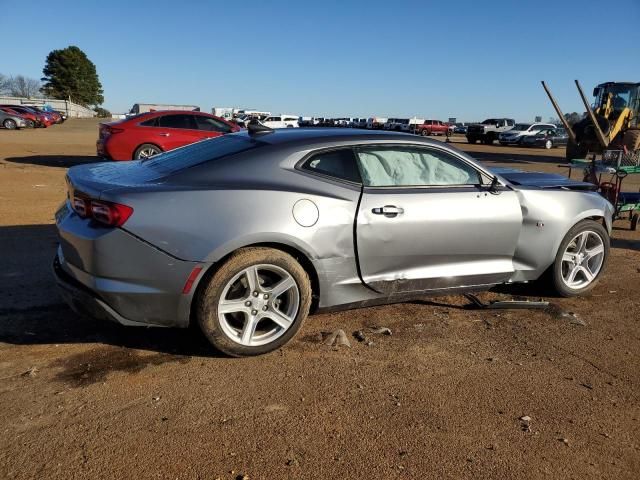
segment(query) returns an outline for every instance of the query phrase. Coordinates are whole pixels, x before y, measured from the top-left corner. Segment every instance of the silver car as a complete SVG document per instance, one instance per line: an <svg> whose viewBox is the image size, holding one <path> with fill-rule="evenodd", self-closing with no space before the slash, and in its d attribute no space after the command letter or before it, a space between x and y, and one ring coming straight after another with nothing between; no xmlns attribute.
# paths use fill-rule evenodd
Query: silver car
<svg viewBox="0 0 640 480"><path fill-rule="evenodd" d="M60 242L53 268L63 296L76 311L128 325L184 327L195 321L217 349L235 356L262 354L282 346L296 334L309 312L393 302L425 295L485 289L497 284L527 282L546 276L560 295L569 296L589 292L602 273L607 259L613 207L589 185L556 175L508 171L492 172L450 145L406 134L345 129L252 130L192 144L142 161L92 164L73 167L68 171L68 198L56 214Z"/></svg>
<svg viewBox="0 0 640 480"><path fill-rule="evenodd" d="M0 125L6 129L13 130L13 129L26 128L29 126L27 120L22 116L10 113L0 110Z"/></svg>

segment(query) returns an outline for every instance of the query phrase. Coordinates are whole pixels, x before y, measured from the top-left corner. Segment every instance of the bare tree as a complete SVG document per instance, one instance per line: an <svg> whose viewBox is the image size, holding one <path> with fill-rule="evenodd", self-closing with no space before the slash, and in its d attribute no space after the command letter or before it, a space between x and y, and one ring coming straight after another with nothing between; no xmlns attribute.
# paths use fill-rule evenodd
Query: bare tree
<svg viewBox="0 0 640 480"><path fill-rule="evenodd" d="M39 80L23 76L24 75L18 75L9 79L9 90L11 95L18 97L25 97L29 98L39 96L40 92L41 84Z"/></svg>
<svg viewBox="0 0 640 480"><path fill-rule="evenodd" d="M6 94L10 92L11 78L1 73L0 74L0 94Z"/></svg>

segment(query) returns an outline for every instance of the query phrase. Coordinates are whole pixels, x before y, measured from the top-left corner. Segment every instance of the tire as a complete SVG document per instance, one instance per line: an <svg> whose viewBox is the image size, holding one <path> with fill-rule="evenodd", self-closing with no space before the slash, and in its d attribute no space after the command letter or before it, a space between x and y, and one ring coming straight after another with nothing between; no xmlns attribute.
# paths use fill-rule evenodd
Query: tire
<svg viewBox="0 0 640 480"><path fill-rule="evenodd" d="M422 129L420 133L421 136L429 136L429 131L426 129Z"/></svg>
<svg viewBox="0 0 640 480"><path fill-rule="evenodd" d="M564 297L570 297L584 294L596 286L602 273L605 269L609 254L609 236L605 228L598 222L591 220L583 220L572 227L567 233L561 243L552 267L552 274L553 284L557 293ZM597 251L597 245L601 245L601 252L589 257L589 251ZM583 249L581 245L581 240L586 233L587 239ZM593 277L590 281L585 274L586 268ZM573 269L577 272L573 277L574 282L570 282ZM585 258L582 262L578 254ZM575 264L576 256L579 264ZM568 283L575 283L573 286Z"/></svg>
<svg viewBox="0 0 640 480"><path fill-rule="evenodd" d="M578 143L573 142L570 137L567 142L565 159L570 162L573 159L584 159L588 153L588 149L584 146Z"/></svg>
<svg viewBox="0 0 640 480"><path fill-rule="evenodd" d="M468 143L473 144L475 144L477 141L477 139L472 137L467 137L467 139Z"/></svg>
<svg viewBox="0 0 640 480"><path fill-rule="evenodd" d="M35 122L32 120L28 119L26 120L27 128L35 128Z"/></svg>
<svg viewBox="0 0 640 480"><path fill-rule="evenodd" d="M17 129L17 124L15 121L15 120L8 118L10 119L5 119L3 123L4 128L9 130L13 130Z"/></svg>
<svg viewBox="0 0 640 480"><path fill-rule="evenodd" d="M636 231L637 229L638 223L640 219L640 214L638 213L634 213L631 218L630 223L630 230L632 231Z"/></svg>
<svg viewBox="0 0 640 480"><path fill-rule="evenodd" d="M631 129L624 132L623 141L624 146L626 147L628 151L634 152L640 149L640 129Z"/></svg>
<svg viewBox="0 0 640 480"><path fill-rule="evenodd" d="M549 149L553 148L553 142L551 140L547 140L545 143L545 149Z"/></svg>
<svg viewBox="0 0 640 480"><path fill-rule="evenodd" d="M197 301L197 319L202 331L211 344L218 350L228 355L237 357L260 355L280 348L295 336L309 313L312 297L311 283L308 275L301 265L289 254L276 249L261 247L238 249L213 275ZM285 279L290 286L284 291L271 298L267 298L272 288L282 284ZM220 312L220 308L222 300L227 300L227 313ZM253 329L258 335L246 332L254 319ZM259 280L256 288L255 272ZM288 310L284 315L281 309ZM279 324L271 318L278 319Z"/></svg>
<svg viewBox="0 0 640 480"><path fill-rule="evenodd" d="M135 151L133 157L134 160L145 159L163 152L157 145L147 143L139 146Z"/></svg>
<svg viewBox="0 0 640 480"><path fill-rule="evenodd" d="M493 145L494 141L494 138L492 137L485 137L487 138L483 139L483 144L488 145Z"/></svg>

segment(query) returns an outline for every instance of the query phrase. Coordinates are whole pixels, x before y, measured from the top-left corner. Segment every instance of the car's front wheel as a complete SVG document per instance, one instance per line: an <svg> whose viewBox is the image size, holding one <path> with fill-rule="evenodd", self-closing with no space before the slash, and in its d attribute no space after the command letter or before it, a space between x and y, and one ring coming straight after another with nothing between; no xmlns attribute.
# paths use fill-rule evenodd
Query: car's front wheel
<svg viewBox="0 0 640 480"><path fill-rule="evenodd" d="M560 244L553 267L553 280L555 288L560 295L567 297L579 295L587 292L594 288L603 272L609 253L609 237L605 228L598 222L591 220L583 220L570 229Z"/></svg>
<svg viewBox="0 0 640 480"><path fill-rule="evenodd" d="M422 129L420 133L422 137L423 136L429 136L429 131L426 129Z"/></svg>
<svg viewBox="0 0 640 480"><path fill-rule="evenodd" d="M551 149L553 146L553 142L550 140L546 140L545 145L545 149Z"/></svg>
<svg viewBox="0 0 640 480"><path fill-rule="evenodd" d="M4 128L10 130L18 129L17 128L17 123L12 119L6 119L3 123Z"/></svg>
<svg viewBox="0 0 640 480"><path fill-rule="evenodd" d="M308 315L311 303L311 287L308 275L299 263L287 253L272 248L253 247L238 250L213 275L198 301L197 318L203 332L212 345L222 352L232 356L247 356L263 354L281 347L295 335Z"/></svg>

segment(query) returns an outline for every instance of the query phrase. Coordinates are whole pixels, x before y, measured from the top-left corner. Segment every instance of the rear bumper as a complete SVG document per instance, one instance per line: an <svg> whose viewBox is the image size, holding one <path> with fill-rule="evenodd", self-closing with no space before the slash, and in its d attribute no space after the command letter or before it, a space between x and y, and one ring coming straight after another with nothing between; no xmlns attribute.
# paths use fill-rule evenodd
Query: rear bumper
<svg viewBox="0 0 640 480"><path fill-rule="evenodd" d="M148 324L133 321L120 315L81 283L65 272L62 268L58 254L57 253L53 263L53 271L56 283L60 294L64 301L78 314L100 320L115 322L127 326L147 326Z"/></svg>
<svg viewBox="0 0 640 480"><path fill-rule="evenodd" d="M204 273L204 267L188 294L181 293L186 281L195 267L205 265L175 258L125 231L119 228L112 229L93 225L92 220L82 219L65 204L56 215L60 244L57 255L56 280L61 287L65 300L74 308L99 318L106 318L125 325L148 325L186 327L190 322L191 303L198 284Z"/></svg>
<svg viewBox="0 0 640 480"><path fill-rule="evenodd" d="M108 152L106 148L105 141L102 139L98 139L96 142L96 150L97 156L108 160L112 160L112 159Z"/></svg>

